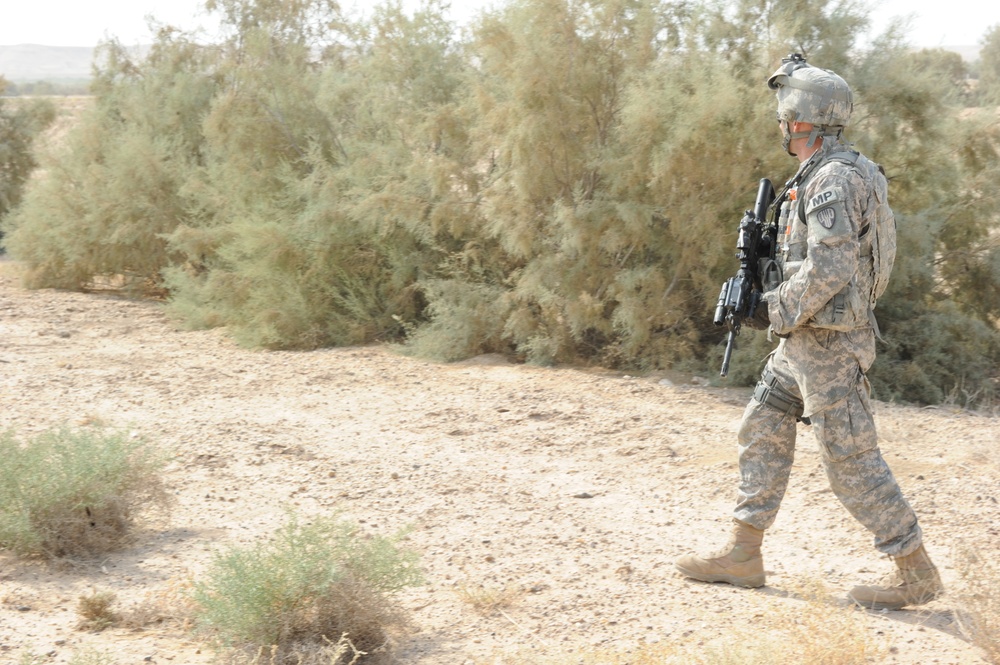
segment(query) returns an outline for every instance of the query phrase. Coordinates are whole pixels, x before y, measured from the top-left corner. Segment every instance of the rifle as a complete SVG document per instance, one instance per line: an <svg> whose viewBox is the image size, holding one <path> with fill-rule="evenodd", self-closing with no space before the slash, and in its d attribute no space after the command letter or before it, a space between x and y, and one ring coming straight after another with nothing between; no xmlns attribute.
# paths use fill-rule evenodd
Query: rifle
<svg viewBox="0 0 1000 665"><path fill-rule="evenodd" d="M736 256L740 261L740 267L736 275L726 280L722 287L714 316L715 326L727 325L729 331L721 371L722 378L727 376L735 340L745 320L753 317L763 295L765 280L770 280L777 268L774 262L777 242L777 224L773 214L770 222L766 220L768 209L776 197L771 181L765 178L760 180L754 209L746 211L739 224Z"/></svg>

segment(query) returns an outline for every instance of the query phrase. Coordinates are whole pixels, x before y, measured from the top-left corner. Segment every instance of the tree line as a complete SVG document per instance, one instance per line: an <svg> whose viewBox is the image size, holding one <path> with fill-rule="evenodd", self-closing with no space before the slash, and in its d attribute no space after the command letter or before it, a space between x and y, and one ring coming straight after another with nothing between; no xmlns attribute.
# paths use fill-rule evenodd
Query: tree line
<svg viewBox="0 0 1000 665"><path fill-rule="evenodd" d="M85 289L112 277L132 293L165 295L168 310L188 327L226 326L237 341L255 347L304 349L375 342L397 342L405 352L448 361L494 351L532 363L591 363L634 370L670 367L716 372L723 332L710 322L720 284L734 269L735 228L763 176L781 183L797 166L781 149L773 95L763 81L792 50L844 76L855 91L856 108L847 138L886 169L901 242L894 277L876 312L886 341L872 374L877 397L926 403L987 401L995 398L1000 356L1000 201L997 197L1000 79L1000 26L987 30L975 80L956 53L910 49L899 25L872 36L866 9L846 0L728 0L510 0L459 30L438 0L427 0L410 13L391 0L364 15L348 14L334 0L208 0L205 7L223 18L224 34L211 45L169 26L161 27L151 51L138 60L114 40L101 45L92 91L95 103L3 221L6 248L26 265L28 286ZM729 375L737 384L753 382L769 341L746 330Z"/></svg>

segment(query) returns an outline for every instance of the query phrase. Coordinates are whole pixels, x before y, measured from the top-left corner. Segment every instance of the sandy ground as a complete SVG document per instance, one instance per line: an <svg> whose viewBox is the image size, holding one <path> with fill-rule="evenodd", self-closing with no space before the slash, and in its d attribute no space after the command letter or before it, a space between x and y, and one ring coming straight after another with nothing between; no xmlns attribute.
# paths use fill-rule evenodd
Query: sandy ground
<svg viewBox="0 0 1000 665"><path fill-rule="evenodd" d="M892 567L829 492L812 435L803 425L792 483L779 518L764 542L769 586L756 592L683 580L673 572L672 559L690 549L713 550L725 540L736 484L735 433L749 390L710 387L694 376L629 376L620 372L519 366L491 356L445 365L404 357L383 346L302 352L258 352L237 347L220 331L180 332L154 303L126 301L103 295L21 290L8 263L0 278L0 425L31 434L57 425L99 421L133 428L174 454L166 479L177 500L168 524L141 534L134 546L94 564L70 567L20 561L0 550L0 663L20 663L29 653L60 664L92 649L120 663L211 663L215 653L174 620L136 630L119 627L96 633L78 630L77 600L96 591L113 591L123 605L163 604L201 574L212 553L231 543L252 543L274 532L291 506L305 516L339 512L371 533L388 535L408 527L406 545L420 553L427 583L398 595L414 626L397 640L398 662L420 664L580 662L571 653L637 654L654 643L683 643L694 649L736 635L751 636L781 628L770 615L793 616L817 611L796 590L817 583L829 591L828 612L848 613L843 596L855 583L876 581ZM956 554L961 546L1000 553L1000 419L951 409L878 404L876 414L885 455L921 518L929 551L952 588L963 574ZM879 663L985 663L979 651L963 638L954 603L947 596L917 611L855 613L862 630L884 647ZM509 603L491 612L479 611L463 588L506 597Z"/></svg>

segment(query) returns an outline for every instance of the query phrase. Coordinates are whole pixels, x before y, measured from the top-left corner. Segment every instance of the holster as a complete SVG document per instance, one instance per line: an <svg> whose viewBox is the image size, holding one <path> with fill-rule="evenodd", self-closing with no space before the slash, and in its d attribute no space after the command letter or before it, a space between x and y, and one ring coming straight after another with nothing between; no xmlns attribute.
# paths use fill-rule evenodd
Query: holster
<svg viewBox="0 0 1000 665"><path fill-rule="evenodd" d="M784 389L768 365L763 372L760 380L754 389L753 398L759 402L775 409L787 415L792 415L796 420L810 425L810 419L803 417L804 403L794 395Z"/></svg>

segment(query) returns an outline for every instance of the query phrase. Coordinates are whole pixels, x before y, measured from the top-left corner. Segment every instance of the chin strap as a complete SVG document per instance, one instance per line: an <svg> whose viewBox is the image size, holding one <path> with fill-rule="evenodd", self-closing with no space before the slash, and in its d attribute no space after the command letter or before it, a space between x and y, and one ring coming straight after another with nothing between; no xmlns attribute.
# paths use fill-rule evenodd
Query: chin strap
<svg viewBox="0 0 1000 665"><path fill-rule="evenodd" d="M809 137L806 147L808 148L813 146L817 138L822 137L831 137L838 140L843 132L844 126L814 125L811 131L807 133L797 133L800 135L804 135Z"/></svg>
<svg viewBox="0 0 1000 665"><path fill-rule="evenodd" d="M790 132L790 122L786 120L781 120L783 131L783 141L782 146L789 155L795 156L795 153L790 152L790 145L791 141L802 138L809 138L805 147L810 148L814 145L817 138L824 137L830 137L835 139L839 139L844 129L844 126L824 125L813 125L810 131L796 132Z"/></svg>
<svg viewBox="0 0 1000 665"><path fill-rule="evenodd" d="M797 156L790 151L790 145L793 140L802 138L811 137L807 147L811 147L815 141L816 127L810 132L790 132L790 123L786 120L782 120L783 138L782 146L786 153L792 156Z"/></svg>

